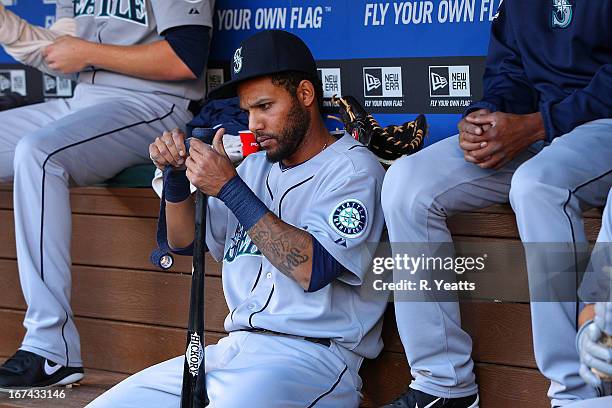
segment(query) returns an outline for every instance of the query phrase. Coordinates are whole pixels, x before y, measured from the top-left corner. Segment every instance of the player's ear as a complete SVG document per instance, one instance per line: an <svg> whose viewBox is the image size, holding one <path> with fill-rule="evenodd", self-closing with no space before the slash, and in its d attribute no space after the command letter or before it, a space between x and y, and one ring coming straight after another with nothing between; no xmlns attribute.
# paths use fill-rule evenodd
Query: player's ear
<svg viewBox="0 0 612 408"><path fill-rule="evenodd" d="M305 107L309 107L315 103L316 99L316 95L314 85L310 81L306 80L302 80L297 88L297 97L302 103Z"/></svg>

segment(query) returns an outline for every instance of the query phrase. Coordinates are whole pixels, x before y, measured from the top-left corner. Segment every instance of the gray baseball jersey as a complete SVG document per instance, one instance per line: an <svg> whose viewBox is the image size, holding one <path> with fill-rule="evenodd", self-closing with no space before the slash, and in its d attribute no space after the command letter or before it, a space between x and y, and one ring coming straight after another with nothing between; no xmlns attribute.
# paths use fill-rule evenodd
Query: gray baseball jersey
<svg viewBox="0 0 612 408"><path fill-rule="evenodd" d="M88 41L114 45L140 45L162 40L161 34L169 28L187 25L212 26L212 17L215 1L155 0L78 0L74 1L70 0L58 0L57 17L75 17L77 24L77 36ZM172 81L154 81L136 78L92 67L77 76L77 81L147 92L164 93L192 100L202 99L206 94L204 74L198 80Z"/></svg>
<svg viewBox="0 0 612 408"><path fill-rule="evenodd" d="M345 348L367 358L374 358L383 346L380 338L381 318L386 306L386 300L370 300L361 295L361 286L371 257L366 244L379 241L384 222L379 200L384 170L369 151L346 134L318 155L301 165L284 169L280 165L267 162L264 151L250 156L237 168L239 175L272 212L285 222L308 231L314 237L349 271L327 286L314 293L305 292L297 282L281 273L261 254L232 213L219 200L211 198L209 203L207 245L214 258L223 262L223 288L230 312L225 321L226 331L262 329L299 336L331 339Z"/></svg>

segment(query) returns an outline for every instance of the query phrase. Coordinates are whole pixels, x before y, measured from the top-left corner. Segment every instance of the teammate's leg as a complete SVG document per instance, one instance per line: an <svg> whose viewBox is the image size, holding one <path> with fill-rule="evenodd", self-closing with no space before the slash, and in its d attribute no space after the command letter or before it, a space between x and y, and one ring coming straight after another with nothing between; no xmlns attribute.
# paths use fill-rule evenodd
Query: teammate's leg
<svg viewBox="0 0 612 408"><path fill-rule="evenodd" d="M538 367L552 381L549 393L554 406L561 406L575 400L596 397L593 389L585 385L579 375L579 360L574 344L578 303L573 298L576 287L577 273L581 266L574 250L586 241L582 215L583 210L604 204L612 182L612 146L609 141L612 130L612 118L588 123L557 139L536 156L522 165L516 172L512 180L510 199L516 215L521 239L525 243L532 301L531 305L535 355ZM565 298L562 292L571 293L570 299ZM553 292L545 291L552 286ZM560 298L548 296L555 294Z"/></svg>
<svg viewBox="0 0 612 408"><path fill-rule="evenodd" d="M23 107L0 112L0 183L7 183L12 181L13 175L13 162L15 149L20 140L25 136L70 113L70 110L65 100L56 100L49 102L33 105Z"/></svg>
<svg viewBox="0 0 612 408"><path fill-rule="evenodd" d="M71 216L68 187L70 181L78 185L87 185L110 178L126 167L148 161L148 144L164 130L183 126L191 117L186 110L186 102L179 106L164 98L153 96L143 98L140 94L107 88L94 87L80 97L80 102L87 106L26 136L19 142L15 152L14 177L14 205L18 263L22 288L28 307L24 323L27 330L21 349L67 367L82 367L79 337L73 319L70 304L71 275L70 270L71 263L70 256Z"/></svg>
<svg viewBox="0 0 612 408"><path fill-rule="evenodd" d="M495 203L507 202L512 174L520 163L533 156L534 152L526 152L500 170L486 170L465 161L456 136L439 142L414 155L400 159L387 171L382 192L382 203L390 239L394 252L404 244L429 242L434 243L450 242L452 238L446 224L447 217L458 212L482 208ZM459 398L475 394L477 390L471 357L471 338L461 328L458 302L404 301L396 298L395 305L398 329L408 358L414 380L410 387L434 396L446 398Z"/></svg>

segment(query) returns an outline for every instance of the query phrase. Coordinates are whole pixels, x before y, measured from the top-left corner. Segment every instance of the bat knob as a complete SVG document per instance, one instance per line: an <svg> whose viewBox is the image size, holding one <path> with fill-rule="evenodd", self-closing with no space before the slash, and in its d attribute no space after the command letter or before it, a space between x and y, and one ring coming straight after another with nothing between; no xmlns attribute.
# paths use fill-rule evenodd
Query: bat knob
<svg viewBox="0 0 612 408"><path fill-rule="evenodd" d="M158 248L151 253L150 260L152 264L164 270L168 270L174 265L174 260L173 256L169 253L164 251Z"/></svg>

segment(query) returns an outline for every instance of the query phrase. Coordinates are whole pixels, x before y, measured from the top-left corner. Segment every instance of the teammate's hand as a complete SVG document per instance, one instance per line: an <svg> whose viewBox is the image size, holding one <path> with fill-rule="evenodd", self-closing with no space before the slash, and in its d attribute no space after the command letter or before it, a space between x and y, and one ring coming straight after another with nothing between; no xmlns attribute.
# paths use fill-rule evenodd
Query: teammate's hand
<svg viewBox="0 0 612 408"><path fill-rule="evenodd" d="M490 114L489 109L480 109L467 115L458 123L459 137L459 143L464 153L465 160L472 163L477 163L478 161L474 158L468 155L469 151L481 149L488 145L483 136L490 128L490 124L477 125L469 122L467 119Z"/></svg>
<svg viewBox="0 0 612 408"><path fill-rule="evenodd" d="M491 126L482 136L480 140L486 143L485 147L469 151L466 155L476 160L477 165L485 169L499 169L535 142L544 139L545 134L542 116L538 113L523 115L510 114L501 112L496 112L472 117L466 117L466 121L473 125L480 126L490 124Z"/></svg>
<svg viewBox="0 0 612 408"><path fill-rule="evenodd" d="M213 145L208 145L197 139L190 139L190 145L189 156L186 161L187 173L187 177L192 184L206 195L213 196L217 196L222 187L237 174L234 166L225 151L223 144L224 129L219 129L216 134L213 141Z"/></svg>
<svg viewBox="0 0 612 408"><path fill-rule="evenodd" d="M154 142L149 147L149 154L151 159L157 168L163 171L164 168L169 165L178 168L184 167L187 154L184 141L185 141L185 135L180 129L176 128L171 131L167 131L162 134L162 136L156 138Z"/></svg>
<svg viewBox="0 0 612 408"><path fill-rule="evenodd" d="M57 39L50 45L46 47L42 50L42 54L47 65L52 70L65 74L70 74L83 71L88 65L87 58L92 47L93 43L84 40L77 37L69 36L62 36Z"/></svg>
<svg viewBox="0 0 612 408"><path fill-rule="evenodd" d="M584 381L590 385L597 388L602 386L602 379L591 370L594 369L607 376L612 376L612 349L606 347L599 343L602 337L602 332L594 322L590 321L580 330L577 340L577 347L580 358L581 364L579 372Z"/></svg>

